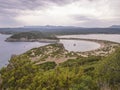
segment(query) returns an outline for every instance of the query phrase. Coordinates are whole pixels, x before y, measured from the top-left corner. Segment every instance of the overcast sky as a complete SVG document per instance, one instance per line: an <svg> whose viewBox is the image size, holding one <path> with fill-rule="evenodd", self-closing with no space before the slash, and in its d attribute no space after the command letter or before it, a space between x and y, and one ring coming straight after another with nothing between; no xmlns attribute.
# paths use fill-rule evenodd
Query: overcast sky
<svg viewBox="0 0 120 90"><path fill-rule="evenodd" d="M106 27L114 24L115 25L120 25L120 0L0 0L0 27L12 27L38 25L54 25L73 26L78 26L83 27L81 26L88 27Z"/></svg>

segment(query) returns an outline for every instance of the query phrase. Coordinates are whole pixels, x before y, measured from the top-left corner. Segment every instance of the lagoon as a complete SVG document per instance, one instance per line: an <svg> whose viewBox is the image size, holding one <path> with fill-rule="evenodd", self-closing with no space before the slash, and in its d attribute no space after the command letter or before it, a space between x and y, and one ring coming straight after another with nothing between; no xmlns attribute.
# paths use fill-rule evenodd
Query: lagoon
<svg viewBox="0 0 120 90"><path fill-rule="evenodd" d="M71 51L78 52L82 52L94 50L100 47L101 45L95 42L88 41L80 40L67 40L61 39L60 42L63 43L64 46L66 50Z"/></svg>
<svg viewBox="0 0 120 90"><path fill-rule="evenodd" d="M50 44L50 43L33 42L5 42L4 40L10 36L11 35L8 35L0 34L0 68L1 68L7 64L8 64L8 60L10 59L11 55L15 55L13 54L18 55L24 53L29 50L36 47L44 46ZM62 42L66 50L71 51L79 52L83 52L87 51L94 50L100 47L100 44L99 44L95 42L88 41L78 40L65 40L61 39L60 42L61 44ZM106 40L120 43L120 35L118 34L90 34L86 35L71 35L57 36L60 38L76 38L91 39Z"/></svg>

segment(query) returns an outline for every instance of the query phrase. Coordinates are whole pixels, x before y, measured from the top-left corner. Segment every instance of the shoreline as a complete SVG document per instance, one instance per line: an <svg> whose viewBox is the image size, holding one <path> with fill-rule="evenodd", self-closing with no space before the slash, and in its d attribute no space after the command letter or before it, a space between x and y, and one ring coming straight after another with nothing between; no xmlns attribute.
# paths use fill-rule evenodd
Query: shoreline
<svg viewBox="0 0 120 90"><path fill-rule="evenodd" d="M56 39L24 39L26 38L18 39L10 39L8 38L4 41L9 42L37 42L50 43L56 43L60 41Z"/></svg>
<svg viewBox="0 0 120 90"><path fill-rule="evenodd" d="M62 46L64 45L60 43L52 44L51 44L41 47L37 48L34 50L35 49L27 51L32 53L29 55L30 56L30 60L36 63L36 64L40 64L50 61L50 62L53 61L58 65L61 63L66 61L70 59L75 59L79 57L83 57L96 56L105 57L109 55L115 51L116 49L116 48L120 47L120 42L119 44L117 43L107 41L101 40L91 40L89 41L93 41L100 44L101 45L100 48L98 48L94 50L82 52L78 52L70 51L70 52L64 48L66 47ZM34 56L36 51L39 51L37 50L41 51L42 50L46 50L44 51L39 55L35 56ZM59 51L54 55L51 55L57 50L61 50ZM62 49L62 53L60 52ZM28 53L25 53L22 55L26 54ZM87 40L88 42L88 39ZM56 47L57 46L59 47Z"/></svg>
<svg viewBox="0 0 120 90"><path fill-rule="evenodd" d="M100 47L96 49L88 51L82 52L77 52L71 51L70 53L74 55L75 54L79 57L80 56L85 57L89 57L90 55L95 56L106 56L113 52L114 52L116 45L117 47L120 46L120 43L118 43L110 41L103 40L91 39L83 39L77 38L77 40L81 40L93 42L100 44ZM49 61L52 60L53 60L58 64L67 60L70 59L76 58L76 56L74 57L69 58L65 58L64 55L62 58L62 56L59 58L48 58L48 60ZM63 38L66 39L71 39L76 40L76 38ZM62 54L67 53L67 51L64 47L64 51L66 51ZM106 48L109 48L107 51ZM27 53L25 52L21 54ZM59 44L57 41L56 45L58 43ZM47 60L45 61L42 62L46 62ZM46 47L45 45L44 47Z"/></svg>
<svg viewBox="0 0 120 90"><path fill-rule="evenodd" d="M60 38L58 39L72 40L79 40L88 41L100 44L100 47L93 50L81 52L78 52L70 51L76 53L84 57L91 56L89 55L98 56L106 56L115 51L115 47L116 47L120 46L120 43L115 42L111 41L103 40L93 39L89 39L75 38Z"/></svg>
<svg viewBox="0 0 120 90"><path fill-rule="evenodd" d="M48 43L52 43L50 44L55 43L61 43L59 41L61 40L59 39L68 40L80 40L92 42L97 43L101 46L97 48L92 50L85 51L81 52L83 51L78 52L80 51L74 52L76 51L71 51L69 52L82 53L82 54L86 53L86 54L101 51L101 49L104 49L109 47L113 47L114 45L112 44L117 44L114 46L119 45L120 45L120 43L115 42L111 41L103 40L94 39L90 39L76 38L58 38L59 40L45 39L24 39L26 38L21 39L17 40L19 39L10 39L9 41L9 38L4 41L9 42L37 42Z"/></svg>

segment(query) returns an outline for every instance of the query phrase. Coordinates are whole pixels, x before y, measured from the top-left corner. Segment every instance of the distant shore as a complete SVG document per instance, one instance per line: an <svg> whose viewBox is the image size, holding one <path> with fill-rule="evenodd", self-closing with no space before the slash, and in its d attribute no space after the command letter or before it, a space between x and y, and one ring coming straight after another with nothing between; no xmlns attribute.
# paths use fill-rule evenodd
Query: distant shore
<svg viewBox="0 0 120 90"><path fill-rule="evenodd" d="M16 39L8 38L4 41L9 42L38 42L51 43L56 43L60 41L56 39L25 39L27 38Z"/></svg>

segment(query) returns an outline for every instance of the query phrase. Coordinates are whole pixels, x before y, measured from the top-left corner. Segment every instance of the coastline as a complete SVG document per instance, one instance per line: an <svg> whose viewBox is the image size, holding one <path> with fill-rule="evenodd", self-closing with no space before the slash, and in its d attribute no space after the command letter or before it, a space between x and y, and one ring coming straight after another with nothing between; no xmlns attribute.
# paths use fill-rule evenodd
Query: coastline
<svg viewBox="0 0 120 90"><path fill-rule="evenodd" d="M59 39L72 40L79 40L88 41L100 44L100 47L89 51L79 52L75 52L76 53L77 53L82 56L85 57L90 56L88 55L92 55L99 56L97 55L105 56L109 54L115 50L114 47L119 46L120 44L120 43L115 42L111 41L104 40L94 39L90 39L76 38L63 38L57 37L57 39L27 39L27 38L13 39L8 37L5 41L8 42L38 42L49 43L53 44L51 43L61 43L59 41L61 40ZM74 51L72 51L70 52L74 52Z"/></svg>
<svg viewBox="0 0 120 90"><path fill-rule="evenodd" d="M50 44L45 46L30 50L23 54L21 55L28 55L28 57L29 57L31 61L35 62L36 64L40 64L50 61L50 62L53 61L58 65L61 63L66 61L70 59L75 59L79 57L83 57L96 56L105 57L109 55L115 51L118 46L119 48L120 44L112 42L101 40L90 40L100 44L101 46L98 48L94 50L82 52L78 52L70 51L70 52L67 50L65 48L62 43ZM34 54L38 51L42 51L40 50L44 50L43 52L36 56L36 54ZM53 53L56 52L57 49L57 53Z"/></svg>
<svg viewBox="0 0 120 90"><path fill-rule="evenodd" d="M84 40L98 43L99 45L100 43L100 47L96 49L88 51L82 52L75 52L78 56L81 56L86 57L90 55L94 55L97 56L98 55L105 56L114 51L116 49L112 46L116 46L114 47L119 46L120 46L120 43L118 43L110 41L103 40L99 40L93 39L95 40L91 39L80 39L76 38L79 40ZM57 63L63 62L60 60L64 59L62 60L65 61L69 58L61 58L57 59L58 60L54 59L52 60L56 60ZM109 50L108 51L104 50L108 47L109 47ZM59 41L55 42L52 43L58 43ZM72 51L71 53L73 54L74 52ZM37 42L39 41L35 41L33 42ZM45 40L42 41L45 42ZM48 42L47 40L46 44ZM24 41L27 42L29 41ZM20 42L19 40L18 42ZM23 42L22 40L21 42ZM29 42L31 42L30 40ZM75 58L74 56L73 58ZM51 57L50 59L52 59ZM8 36L7 35L7 37L8 37ZM58 39L59 39L59 38L58 37ZM69 39L70 39L70 38L69 37ZM72 38L71 37L71 39L72 39ZM113 49L112 50L112 48L113 48ZM28 51L29 51L29 50L28 49ZM65 50L65 52L66 52L66 51ZM25 53L25 52L24 51L24 53ZM106 53L105 54L105 52L106 52Z"/></svg>
<svg viewBox="0 0 120 90"><path fill-rule="evenodd" d="M14 39L8 38L4 41L9 42L37 42L50 43L56 43L60 41L56 39L27 39L23 38L19 39Z"/></svg>
<svg viewBox="0 0 120 90"><path fill-rule="evenodd" d="M95 56L106 56L115 51L115 48L120 46L120 43L115 42L111 41L103 40L93 39L89 39L75 38L60 38L58 39L72 40L80 40L94 42L100 44L100 47L93 50L82 52L74 52L76 53L84 57L87 57L92 55ZM73 52L75 51L71 51Z"/></svg>
<svg viewBox="0 0 120 90"><path fill-rule="evenodd" d="M120 45L120 43L115 42L111 41L103 40L94 39L90 39L76 38L65 38L51 39L25 39L27 38L15 39L8 38L4 41L9 42L38 42L49 43L53 44L51 43L58 43L59 45L60 41L59 43L60 39L69 40L79 40L88 41L100 44L100 47L89 51L77 52L74 53L78 53L82 55L83 56L96 55L96 53L100 52L98 53L101 55L100 53L102 53L102 56L106 55L108 55L104 53L108 50L104 50L109 48L111 50L107 52L111 52L115 51L111 48L119 45ZM70 51L73 52L75 51Z"/></svg>

